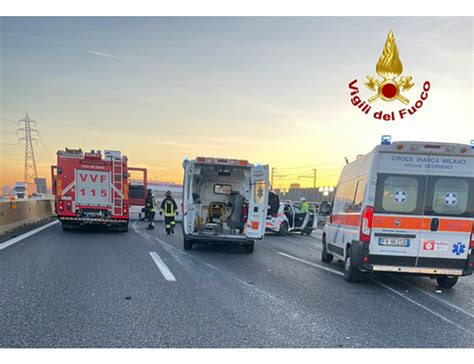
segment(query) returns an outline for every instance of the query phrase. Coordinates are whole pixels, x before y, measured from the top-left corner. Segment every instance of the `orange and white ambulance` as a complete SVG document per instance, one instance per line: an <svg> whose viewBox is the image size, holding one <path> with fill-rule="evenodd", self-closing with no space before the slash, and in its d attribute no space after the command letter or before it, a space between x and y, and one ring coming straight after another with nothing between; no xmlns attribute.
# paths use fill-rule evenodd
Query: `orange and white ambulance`
<svg viewBox="0 0 474 364"><path fill-rule="evenodd" d="M247 253L252 253L254 248L254 241L263 239L265 231L265 222L268 206L268 196L269 186L268 165L254 165L245 160L205 157L199 157L193 160L185 160L183 164L184 172L183 195L183 223L184 249L190 250L195 243L218 242L241 245Z"/></svg>
<svg viewBox="0 0 474 364"><path fill-rule="evenodd" d="M358 281L361 277L361 272L382 272L416 274L436 278L440 287L453 287L460 276L471 275L474 268L474 240L473 233L474 211L474 147L462 144L419 142L391 142L389 136L384 136L381 144L370 152L345 166L341 173L333 203L321 207L320 213L329 215L323 234L322 261L329 263L335 257L344 262L344 273L347 281Z"/></svg>

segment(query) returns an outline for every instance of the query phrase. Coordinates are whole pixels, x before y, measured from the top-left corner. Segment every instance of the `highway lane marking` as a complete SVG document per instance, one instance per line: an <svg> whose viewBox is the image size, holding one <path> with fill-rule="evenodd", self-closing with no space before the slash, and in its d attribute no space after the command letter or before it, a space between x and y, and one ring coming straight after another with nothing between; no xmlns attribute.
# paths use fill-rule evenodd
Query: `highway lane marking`
<svg viewBox="0 0 474 364"><path fill-rule="evenodd" d="M150 255L160 271L164 278L168 281L176 281L176 279L172 272L170 270L159 255L155 252L149 252Z"/></svg>
<svg viewBox="0 0 474 364"><path fill-rule="evenodd" d="M414 304L419 307L432 314L436 316L442 320L450 324L467 333L471 334L471 330L468 330L461 326L450 320L446 317L432 310L424 305L420 303L391 287L383 283L377 281L371 278L370 279L371 281L385 288L395 294Z"/></svg>
<svg viewBox="0 0 474 364"><path fill-rule="evenodd" d="M58 223L60 221L56 220L54 221L49 223L45 225L39 227L23 234L9 240L3 243L0 243L0 250L2 250L12 245L29 237Z"/></svg>
<svg viewBox="0 0 474 364"><path fill-rule="evenodd" d="M289 258L309 265L323 270L326 271L328 271L341 276L343 276L345 275L341 272L322 265L317 264L300 258L281 252L278 252L278 254Z"/></svg>
<svg viewBox="0 0 474 364"><path fill-rule="evenodd" d="M466 311L466 310L451 303L442 299L431 293L425 291L407 282L405 282L401 280L394 277L392 277L392 278L401 283L406 285L419 292L426 295L431 298L462 313L472 318L474 318L474 314L470 312Z"/></svg>
<svg viewBox="0 0 474 364"><path fill-rule="evenodd" d="M446 317L434 311L422 304L408 297L404 294L389 286L375 280L371 278L369 278L372 282L390 291L430 313L434 315L444 321L467 333L471 333L472 332L450 320ZM289 258L309 265L341 276L344 276L344 273L309 261L281 252L277 253L281 255Z"/></svg>
<svg viewBox="0 0 474 364"><path fill-rule="evenodd" d="M300 242L298 238L293 238L281 236L279 238L283 239L297 245L302 248L306 249L310 248L314 248L318 250L321 250L321 248L320 244L318 244L312 239L315 244L312 247L304 243Z"/></svg>

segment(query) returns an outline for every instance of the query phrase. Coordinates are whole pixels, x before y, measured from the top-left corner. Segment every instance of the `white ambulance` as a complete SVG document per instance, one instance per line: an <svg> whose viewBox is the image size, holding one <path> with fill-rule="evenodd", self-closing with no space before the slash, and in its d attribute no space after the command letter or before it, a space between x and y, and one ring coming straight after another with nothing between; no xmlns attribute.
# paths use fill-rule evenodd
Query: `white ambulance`
<svg viewBox="0 0 474 364"><path fill-rule="evenodd" d="M268 205L269 177L268 165L254 165L245 160L199 157L193 160L184 160L183 164L184 172L183 195L183 218L184 250L192 249L193 244L201 242L216 242L233 243L243 246L246 252L252 253L254 248L254 241L263 239L265 231L265 222Z"/></svg>
<svg viewBox="0 0 474 364"><path fill-rule="evenodd" d="M422 275L436 278L439 286L449 288L455 285L459 276L470 275L474 267L474 243L473 232L474 210L474 150L472 146L460 144L421 142L396 142L392 144L388 136L383 136L382 143L369 153L346 165L342 171L332 205L326 204L320 210L330 216L324 228L323 238L322 261L329 263L334 257L344 261L344 273L347 281L358 281L361 277L361 272L392 272Z"/></svg>

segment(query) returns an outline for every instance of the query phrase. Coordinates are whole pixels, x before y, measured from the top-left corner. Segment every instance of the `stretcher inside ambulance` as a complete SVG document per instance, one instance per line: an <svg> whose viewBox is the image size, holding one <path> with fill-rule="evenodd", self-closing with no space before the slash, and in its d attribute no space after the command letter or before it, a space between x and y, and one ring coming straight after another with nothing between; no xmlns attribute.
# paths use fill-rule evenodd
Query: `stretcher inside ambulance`
<svg viewBox="0 0 474 364"><path fill-rule="evenodd" d="M361 271L409 273L430 276L437 279L440 286L453 287L459 276L470 275L474 267L473 221L474 217L474 150L469 145L442 143L407 142L385 143L348 165L342 171L328 221L324 230L322 260L328 262L335 256L345 261L345 276L348 281L359 280Z"/></svg>
<svg viewBox="0 0 474 364"><path fill-rule="evenodd" d="M184 248L190 250L195 242L232 242L244 246L247 252L253 252L254 240L263 239L265 228L265 220L268 203L268 166L254 165L244 160L199 157L194 160L185 160L183 164L184 172L183 195L183 214Z"/></svg>

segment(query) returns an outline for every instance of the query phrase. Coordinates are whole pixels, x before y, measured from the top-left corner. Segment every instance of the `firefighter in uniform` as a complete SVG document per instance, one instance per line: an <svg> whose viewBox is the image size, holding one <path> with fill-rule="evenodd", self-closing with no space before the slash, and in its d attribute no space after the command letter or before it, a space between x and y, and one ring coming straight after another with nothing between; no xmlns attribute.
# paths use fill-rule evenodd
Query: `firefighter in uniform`
<svg viewBox="0 0 474 364"><path fill-rule="evenodd" d="M163 214L165 221L166 232L168 235L172 233L174 234L175 220L175 214L178 215L178 210L177 205L175 201L172 197L170 191L166 191L166 198L162 201L161 206L160 215Z"/></svg>
<svg viewBox="0 0 474 364"><path fill-rule="evenodd" d="M156 209L156 203L154 195L151 189L148 189L148 191L146 201L146 205L147 215L149 223L147 227L148 231L154 229L154 220Z"/></svg>

